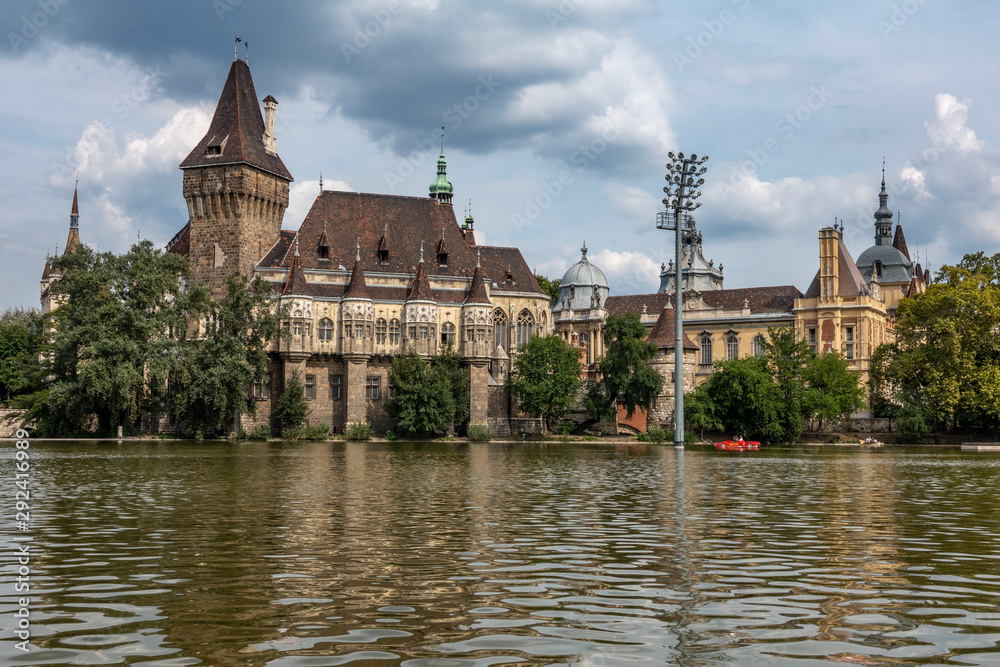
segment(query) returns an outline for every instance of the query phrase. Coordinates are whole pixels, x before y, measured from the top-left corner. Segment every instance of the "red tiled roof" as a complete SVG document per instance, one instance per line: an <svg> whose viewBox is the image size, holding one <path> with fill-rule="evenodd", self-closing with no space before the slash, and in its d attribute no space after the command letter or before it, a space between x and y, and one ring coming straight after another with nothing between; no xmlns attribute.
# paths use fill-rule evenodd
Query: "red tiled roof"
<svg viewBox="0 0 1000 667"><path fill-rule="evenodd" d="M233 61L208 132L180 165L181 169L224 164L248 164L291 181L293 177L278 156L270 154L265 149L263 138L265 128L263 119L249 68L245 62L237 59ZM210 145L215 146L222 145L221 155L210 156L207 152Z"/></svg>
<svg viewBox="0 0 1000 667"><path fill-rule="evenodd" d="M675 349L676 341L675 312L673 308L663 308L658 318L649 333L647 340L657 346L658 349ZM694 343L684 333L683 340L683 348L686 350L697 350L700 348Z"/></svg>
<svg viewBox="0 0 1000 667"><path fill-rule="evenodd" d="M894 236L892 243L892 246L905 256L907 260L911 259L909 255L904 233L901 224L897 223Z"/></svg>
<svg viewBox="0 0 1000 667"><path fill-rule="evenodd" d="M836 296L845 297L868 295L869 291L863 277L842 240L838 240L838 248L838 292ZM805 298L818 298L821 292L820 281L820 272L818 271L805 294Z"/></svg>
<svg viewBox="0 0 1000 667"><path fill-rule="evenodd" d="M190 250L190 221L166 244L166 252L188 257Z"/></svg>
<svg viewBox="0 0 1000 667"><path fill-rule="evenodd" d="M289 276L281 293L282 295L297 296L308 296L312 295L309 284L306 279L302 268L302 264L298 255L293 255L291 265L289 272Z"/></svg>
<svg viewBox="0 0 1000 667"><path fill-rule="evenodd" d="M481 266L477 266L474 272L472 280L472 287L467 298L465 300L465 304L490 304L491 302L487 293L486 284L487 277Z"/></svg>
<svg viewBox="0 0 1000 667"><path fill-rule="evenodd" d="M353 267L351 277L344 294L345 297L356 298L370 298L368 290L360 260L356 260Z"/></svg>
<svg viewBox="0 0 1000 667"><path fill-rule="evenodd" d="M803 296L795 286L787 285L717 290L708 290L698 293L704 303L710 307L730 310L743 308L746 301L751 314L791 312L794 305L794 300ZM655 293L652 294L611 296L607 298L605 307L610 315L623 315L629 311L638 315L647 314L654 314L667 307L672 307L674 296L670 293Z"/></svg>
<svg viewBox="0 0 1000 667"><path fill-rule="evenodd" d="M605 307L609 315L622 316L630 311L641 316L644 312L648 314L655 314L664 309L673 299L673 295L668 293L656 293L650 294L610 296L606 299Z"/></svg>
<svg viewBox="0 0 1000 667"><path fill-rule="evenodd" d="M425 267L425 263L422 261L417 264L416 271L413 282L407 297L407 301L415 301L419 300L426 301L432 301L436 300L430 286Z"/></svg>

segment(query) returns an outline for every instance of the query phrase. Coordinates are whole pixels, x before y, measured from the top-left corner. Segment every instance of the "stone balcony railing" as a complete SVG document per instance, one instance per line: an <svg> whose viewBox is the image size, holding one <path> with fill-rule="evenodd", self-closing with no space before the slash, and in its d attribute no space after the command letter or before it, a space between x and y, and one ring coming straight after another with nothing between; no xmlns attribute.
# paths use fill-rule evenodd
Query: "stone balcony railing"
<svg viewBox="0 0 1000 667"><path fill-rule="evenodd" d="M340 348L339 352L344 355L348 355L371 356L374 348L374 343L373 339L367 337L357 338L340 336Z"/></svg>

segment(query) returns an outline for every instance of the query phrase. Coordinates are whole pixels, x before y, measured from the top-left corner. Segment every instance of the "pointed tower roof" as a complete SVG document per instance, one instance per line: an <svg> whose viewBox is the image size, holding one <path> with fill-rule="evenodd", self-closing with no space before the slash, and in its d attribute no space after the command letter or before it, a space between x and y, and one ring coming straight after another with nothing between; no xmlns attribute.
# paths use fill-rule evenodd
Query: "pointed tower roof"
<svg viewBox="0 0 1000 667"><path fill-rule="evenodd" d="M477 265L472 278L472 287L465 301L466 305L491 305L486 285L488 279L480 264Z"/></svg>
<svg viewBox="0 0 1000 667"><path fill-rule="evenodd" d="M244 60L236 59L232 64L208 132L180 165L181 169L224 164L248 164L290 181L294 179L277 154L268 154L264 142L265 125L248 65Z"/></svg>
<svg viewBox="0 0 1000 667"><path fill-rule="evenodd" d="M434 299L429 283L429 279L426 271L424 262L422 256L420 261L417 265L415 276L409 293L407 297L407 301L433 301Z"/></svg>
<svg viewBox="0 0 1000 667"><path fill-rule="evenodd" d="M52 268L51 259L47 257L43 271L42 280L45 280L49 278L52 272Z"/></svg>
<svg viewBox="0 0 1000 667"><path fill-rule="evenodd" d="M358 241L356 259L352 271L351 277L344 295L344 299L372 299L368 290L360 257L360 241Z"/></svg>
<svg viewBox="0 0 1000 667"><path fill-rule="evenodd" d="M78 188L75 186L70 218L70 226L67 241L65 247L64 254L75 252L80 245L79 228Z"/></svg>
<svg viewBox="0 0 1000 667"><path fill-rule="evenodd" d="M444 128L442 125L441 148L441 152L437 164L437 179L430 185L429 192L430 197L438 200L440 203L451 204L453 193L453 185L447 180L446 169L446 162L443 149L444 143Z"/></svg>
<svg viewBox="0 0 1000 667"><path fill-rule="evenodd" d="M672 307L664 307L649 333L647 338L648 342L652 343L660 349L674 349L676 345L675 312ZM687 334L685 333L682 340L682 347L686 350L697 350L700 348L689 339Z"/></svg>
<svg viewBox="0 0 1000 667"><path fill-rule="evenodd" d="M892 247L893 247L906 257L907 260L911 260L908 250L905 238L901 224L897 222L892 243Z"/></svg>
<svg viewBox="0 0 1000 667"><path fill-rule="evenodd" d="M295 246L295 251L293 256L288 279L282 292L282 296L305 296L309 295L309 286L304 274L298 246L298 240L296 237Z"/></svg>

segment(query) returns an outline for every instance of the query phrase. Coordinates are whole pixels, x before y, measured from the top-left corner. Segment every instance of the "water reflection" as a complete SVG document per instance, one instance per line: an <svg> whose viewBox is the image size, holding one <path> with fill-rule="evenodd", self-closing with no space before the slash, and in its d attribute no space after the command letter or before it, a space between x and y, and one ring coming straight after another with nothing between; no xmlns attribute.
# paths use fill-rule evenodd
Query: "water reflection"
<svg viewBox="0 0 1000 667"><path fill-rule="evenodd" d="M259 665L290 667L332 665L480 666L508 664L604 665L995 664L1000 636L1000 520L993 509L1000 458L936 450L773 450L750 455L668 447L469 444L99 444L33 444L33 653L14 652L12 634L16 596L8 582L0 591L0 657L6 664ZM6 581L13 572L13 525L0 524ZM3 451L3 494L13 498L12 451Z"/></svg>

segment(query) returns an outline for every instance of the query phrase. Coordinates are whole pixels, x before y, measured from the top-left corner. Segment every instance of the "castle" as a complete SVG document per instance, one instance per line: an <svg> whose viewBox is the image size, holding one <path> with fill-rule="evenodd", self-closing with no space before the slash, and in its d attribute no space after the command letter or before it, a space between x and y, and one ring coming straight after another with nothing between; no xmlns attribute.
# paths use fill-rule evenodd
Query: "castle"
<svg viewBox="0 0 1000 667"><path fill-rule="evenodd" d="M604 353L602 327L607 316L635 312L646 326L659 353L650 363L664 375L664 390L648 417L659 424L673 422L674 290L682 289L684 330L683 352L684 384L688 392L709 377L715 361L762 354L768 327L791 325L815 352L839 351L865 382L870 358L877 345L892 341L894 313L899 300L925 290L931 275L910 259L901 224L893 224L884 177L875 218L875 242L854 261L843 241L843 226L819 230L819 271L804 294L791 285L725 289L723 267L705 259L701 234L691 218L682 237L682 266L662 266L657 293L611 297L605 274L588 260L584 244L581 259L564 274L556 302L552 306L517 248L478 245L471 213L459 224L452 205L453 187L448 180L443 145L427 198L321 190L296 230L281 229L292 176L277 153L274 118L278 102L270 95L263 99L263 115L246 61L234 59L208 131L180 165L189 220L167 245L167 251L190 258L193 280L207 284L218 297L229 274L263 278L289 314L284 338L272 346L268 381L255 389L258 423L275 425L271 405L294 373L303 378L312 423L328 423L336 432L365 421L381 433L394 426L383 407L390 391L388 372L394 357L410 349L427 358L451 345L471 371L470 424L488 424L495 434L538 427L518 414L502 390L514 354L531 336L555 333L578 348L591 377ZM60 277L47 260L41 282L41 311L47 315L55 305L49 287ZM66 253L80 245L78 198L74 191Z"/></svg>
<svg viewBox="0 0 1000 667"><path fill-rule="evenodd" d="M222 293L227 275L262 276L291 317L284 323L288 335L272 346L268 381L255 389L258 423L274 425L272 398L279 396L294 372L303 380L312 423L327 423L336 433L355 423L366 422L382 433L394 425L383 408L390 392L388 373L393 357L411 349L428 358L450 345L471 369L470 424L488 424L497 433L524 428L500 388L510 369L510 356L532 336L551 333L549 301L517 248L478 245L471 213L459 224L452 205L453 187L447 178L443 147L428 198L321 190L304 220L293 230L281 229L292 176L277 153L274 120L277 100L265 96L262 115L250 70L244 59L233 60L208 131L180 165L189 220L167 245L167 251L190 258L193 280L208 285L216 297ZM53 306L48 287L54 277L48 262L42 280L42 309L46 314ZM77 199L75 194L68 252L79 243Z"/></svg>

